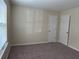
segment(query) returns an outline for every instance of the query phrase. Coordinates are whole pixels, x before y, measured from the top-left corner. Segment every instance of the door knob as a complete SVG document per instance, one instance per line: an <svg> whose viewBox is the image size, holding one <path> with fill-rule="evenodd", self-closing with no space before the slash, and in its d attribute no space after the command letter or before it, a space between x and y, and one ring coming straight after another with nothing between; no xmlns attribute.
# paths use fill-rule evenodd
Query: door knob
<svg viewBox="0 0 79 59"><path fill-rule="evenodd" d="M50 32L51 32L51 30L47 31Z"/></svg>
<svg viewBox="0 0 79 59"><path fill-rule="evenodd" d="M65 32L68 34L70 32Z"/></svg>

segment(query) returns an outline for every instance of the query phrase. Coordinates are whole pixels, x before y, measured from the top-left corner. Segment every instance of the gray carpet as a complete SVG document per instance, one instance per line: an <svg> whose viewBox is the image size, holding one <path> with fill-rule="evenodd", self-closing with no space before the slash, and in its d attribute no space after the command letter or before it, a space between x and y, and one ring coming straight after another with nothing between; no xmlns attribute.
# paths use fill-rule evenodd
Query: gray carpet
<svg viewBox="0 0 79 59"><path fill-rule="evenodd" d="M11 47L11 49L8 59L79 59L79 52L76 51L62 44L58 43L48 43L46 44L39 44L35 45L21 46L15 46Z"/></svg>

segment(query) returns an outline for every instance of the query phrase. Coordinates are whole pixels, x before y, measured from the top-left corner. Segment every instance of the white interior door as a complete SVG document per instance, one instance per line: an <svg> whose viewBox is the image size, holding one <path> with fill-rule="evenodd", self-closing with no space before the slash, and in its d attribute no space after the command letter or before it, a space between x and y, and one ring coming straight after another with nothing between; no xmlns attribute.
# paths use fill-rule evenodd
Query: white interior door
<svg viewBox="0 0 79 59"><path fill-rule="evenodd" d="M68 15L63 15L61 16L60 25L60 29L59 38L59 42L64 44L67 45L68 43L68 37L69 31L68 33L69 25L69 20L70 16Z"/></svg>
<svg viewBox="0 0 79 59"><path fill-rule="evenodd" d="M48 38L48 42L56 42L56 36L57 24L57 16L49 16L49 25Z"/></svg>

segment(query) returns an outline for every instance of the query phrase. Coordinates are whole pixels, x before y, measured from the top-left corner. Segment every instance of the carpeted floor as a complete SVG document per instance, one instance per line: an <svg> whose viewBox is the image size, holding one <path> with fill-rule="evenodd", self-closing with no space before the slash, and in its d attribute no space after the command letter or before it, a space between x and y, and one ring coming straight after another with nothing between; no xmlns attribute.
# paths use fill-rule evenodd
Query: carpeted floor
<svg viewBox="0 0 79 59"><path fill-rule="evenodd" d="M76 51L70 48L65 46L65 45L58 43L48 43L46 44L39 44L35 45L21 46L15 46L11 47L11 49L8 59L79 59L79 52Z"/></svg>

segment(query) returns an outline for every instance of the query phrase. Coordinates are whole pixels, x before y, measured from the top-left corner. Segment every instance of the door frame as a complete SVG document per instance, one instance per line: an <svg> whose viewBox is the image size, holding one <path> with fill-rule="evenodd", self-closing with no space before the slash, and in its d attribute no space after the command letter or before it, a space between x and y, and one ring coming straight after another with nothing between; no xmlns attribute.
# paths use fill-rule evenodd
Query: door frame
<svg viewBox="0 0 79 59"><path fill-rule="evenodd" d="M69 16L69 21L68 32L67 44L68 47L69 44L70 36L70 32L71 20L71 16Z"/></svg>

